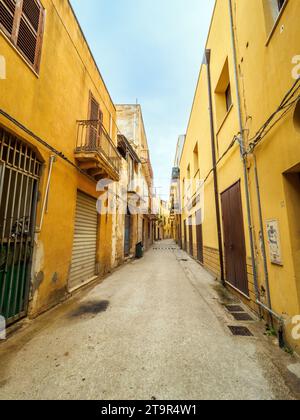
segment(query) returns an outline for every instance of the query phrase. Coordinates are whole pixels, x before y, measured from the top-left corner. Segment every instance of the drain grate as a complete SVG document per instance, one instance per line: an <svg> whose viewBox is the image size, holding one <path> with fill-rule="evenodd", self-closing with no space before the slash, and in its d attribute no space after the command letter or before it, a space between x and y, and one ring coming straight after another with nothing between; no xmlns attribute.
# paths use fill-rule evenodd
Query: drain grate
<svg viewBox="0 0 300 420"><path fill-rule="evenodd" d="M236 319L234 320L241 321L253 321L253 319L249 314L245 313L232 313L232 316Z"/></svg>
<svg viewBox="0 0 300 420"><path fill-rule="evenodd" d="M241 306L235 305L226 305L225 307L230 313L243 312L244 312L244 310Z"/></svg>
<svg viewBox="0 0 300 420"><path fill-rule="evenodd" d="M253 335L250 330L246 327L238 326L228 326L228 327L234 336L251 337L253 337Z"/></svg>
<svg viewBox="0 0 300 420"><path fill-rule="evenodd" d="M162 250L167 251L165 250L174 251L178 249L176 248L153 248L153 250Z"/></svg>

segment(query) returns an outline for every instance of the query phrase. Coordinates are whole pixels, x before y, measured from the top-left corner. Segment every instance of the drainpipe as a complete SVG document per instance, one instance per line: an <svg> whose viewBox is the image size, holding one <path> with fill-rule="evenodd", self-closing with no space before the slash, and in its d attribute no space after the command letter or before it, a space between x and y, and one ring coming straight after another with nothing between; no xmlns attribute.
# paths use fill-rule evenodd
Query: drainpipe
<svg viewBox="0 0 300 420"><path fill-rule="evenodd" d="M247 160L245 148L245 143L244 130L242 118L241 103L237 64L237 54L235 40L235 36L233 16L232 5L232 0L228 0L229 4L229 8L231 32L231 37L233 53L235 81L236 87L238 111L240 130L240 141L239 139L241 156L243 161L244 172L245 188L247 207L247 212L249 229L251 250L251 255L253 270L255 288L256 298L256 304L259 306L260 310L263 309L271 315L280 321L280 343L282 340L282 334L284 322L283 317L275 313L271 308L271 302L269 284L269 278L267 273L266 280L266 285L268 289L268 307L261 302L258 284L258 280L256 263L254 237L252 220L251 209L251 205L247 167ZM259 205L261 214L260 215L260 221L262 228L262 234L263 232L263 223L259 190L258 188ZM267 259L265 261L265 268L267 268ZM256 170L257 182L258 180L258 174ZM266 252L264 258L266 259ZM259 187L258 182L257 185Z"/></svg>
<svg viewBox="0 0 300 420"><path fill-rule="evenodd" d="M50 185L51 177L54 163L56 162L56 157L55 155L51 155L50 159L50 163L48 177L47 181L45 194L42 209L40 223L39 227L36 229L36 233L40 233L42 229L44 217L48 200Z"/></svg>
<svg viewBox="0 0 300 420"><path fill-rule="evenodd" d="M259 180L257 165L257 160L255 154L253 153L254 162L255 178L257 195L259 214L261 237L262 251L264 267L265 281L267 292L268 309L272 310L271 296L270 292L269 277L267 260L266 247L265 237L264 232L264 228L262 210L261 198Z"/></svg>
<svg viewBox="0 0 300 420"><path fill-rule="evenodd" d="M208 84L209 106L210 121L211 141L212 157L213 167L214 183L215 201L216 211L217 227L218 237L219 253L221 273L221 280L224 287L226 287L225 274L224 266L223 249L222 235L220 210L219 195L218 179L217 168L216 149L215 144L215 133L213 113L212 91L211 88L211 77L210 66L211 50L205 50L205 59L207 70Z"/></svg>
<svg viewBox="0 0 300 420"><path fill-rule="evenodd" d="M237 100L237 104L239 123L240 132L239 136L240 152L243 161L244 179L246 200L249 231L250 238L251 256L252 263L255 288L256 299L260 300L258 284L257 269L256 264L255 249L251 209L250 193L249 189L247 167L247 159L245 155L245 143L244 130L242 118L241 103L239 85L237 65L237 55L235 41L234 24L233 19L232 4L232 0L228 0L229 2L229 8L231 32L231 37L233 53L234 65L234 73L235 79Z"/></svg>

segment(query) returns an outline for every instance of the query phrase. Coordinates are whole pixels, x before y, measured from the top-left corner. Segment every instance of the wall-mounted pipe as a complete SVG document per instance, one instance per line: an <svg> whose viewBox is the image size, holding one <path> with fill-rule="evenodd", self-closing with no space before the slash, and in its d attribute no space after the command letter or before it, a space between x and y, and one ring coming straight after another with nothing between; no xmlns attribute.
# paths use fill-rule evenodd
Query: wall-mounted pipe
<svg viewBox="0 0 300 420"><path fill-rule="evenodd" d="M271 309L271 300L267 267L266 254L264 250L264 258L266 281L266 286L268 289L268 306L261 302L259 290L255 252L255 246L251 210L251 204L249 186L247 164L247 160L245 152L245 140L242 116L240 91L238 75L237 56L233 15L232 4L232 0L228 0L229 4L229 9L231 32L231 36L233 52L235 81L236 88L238 111L240 130L240 149L243 162L247 208L250 239L251 253L256 296L256 303L260 309L264 309L268 314L280 321L280 329L281 333L279 339L281 347L282 346L284 319ZM258 198L259 198L260 216L260 222L263 235L263 223L258 176L257 168L255 165L255 173Z"/></svg>
<svg viewBox="0 0 300 420"><path fill-rule="evenodd" d="M215 133L213 110L212 92L211 83L211 73L210 68L211 50L206 49L205 54L205 61L207 69L208 86L209 106L210 127L211 135L211 142L212 158L213 168L214 184L215 202L216 212L217 228L218 238L219 254L221 273L221 280L224 287L226 287L225 271L224 266L223 242L222 239L221 216L220 208L218 179L216 154L215 139L216 138Z"/></svg>
<svg viewBox="0 0 300 420"><path fill-rule="evenodd" d="M41 216L40 223L39 227L36 228L36 233L40 233L42 229L44 217L48 200L49 193L50 187L51 178L53 169L53 166L57 159L55 155L51 155L50 160L48 177L46 187L46 189L43 202Z"/></svg>
<svg viewBox="0 0 300 420"><path fill-rule="evenodd" d="M232 5L232 0L228 0L229 2L230 28L231 26L231 38L233 54L234 66L234 72L236 89L237 103L237 107L239 122L239 128L240 132L239 136L240 152L243 164L245 191L249 232L250 242L251 256L253 271L256 299L260 301L260 296L258 284L257 268L256 263L255 247L253 227L251 211L251 204L249 186L248 178L247 159L245 155L245 142L243 122L242 117L240 92L238 76L237 58L237 54L235 40L235 36L233 16Z"/></svg>
<svg viewBox="0 0 300 420"><path fill-rule="evenodd" d="M263 259L265 279L265 281L267 292L267 296L268 308L272 311L271 295L270 292L269 277L268 266L267 261L266 246L264 231L264 225L263 220L262 209L260 189L258 171L257 164L257 160L255 154L253 153L254 164L255 178L258 205L259 215L260 227L261 235L260 240L261 238L261 244Z"/></svg>

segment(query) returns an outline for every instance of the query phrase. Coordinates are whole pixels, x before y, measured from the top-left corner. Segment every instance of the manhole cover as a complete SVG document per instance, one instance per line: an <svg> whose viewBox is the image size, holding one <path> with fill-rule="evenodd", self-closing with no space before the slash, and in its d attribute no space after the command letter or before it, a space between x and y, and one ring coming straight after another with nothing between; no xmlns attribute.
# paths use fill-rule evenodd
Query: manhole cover
<svg viewBox="0 0 300 420"><path fill-rule="evenodd" d="M232 313L232 316L236 319L234 320L241 321L253 321L253 319L249 314L245 313Z"/></svg>
<svg viewBox="0 0 300 420"><path fill-rule="evenodd" d="M250 330L246 327L236 326L230 326L228 327L234 336L252 337L253 335Z"/></svg>
<svg viewBox="0 0 300 420"><path fill-rule="evenodd" d="M225 306L227 310L231 313L242 312L244 311L242 307L237 305L227 305Z"/></svg>

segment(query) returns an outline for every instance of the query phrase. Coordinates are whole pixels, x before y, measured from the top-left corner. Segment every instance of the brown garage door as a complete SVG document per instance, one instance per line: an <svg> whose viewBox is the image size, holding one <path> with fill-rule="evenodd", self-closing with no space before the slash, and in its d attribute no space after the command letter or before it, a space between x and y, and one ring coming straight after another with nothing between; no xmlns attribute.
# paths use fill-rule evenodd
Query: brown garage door
<svg viewBox="0 0 300 420"><path fill-rule="evenodd" d="M242 204L241 198L240 181L231 187L222 194L222 206L225 249L226 269L226 277L228 282L243 293L249 295L246 264L246 254L245 239L243 219Z"/></svg>
<svg viewBox="0 0 300 420"><path fill-rule="evenodd" d="M184 248L183 248L187 253L187 222L188 221L184 220Z"/></svg>
<svg viewBox="0 0 300 420"><path fill-rule="evenodd" d="M196 214L196 224L197 244L197 259L202 263L204 262L203 247L203 236L202 221L202 217L201 210L199 210Z"/></svg>
<svg viewBox="0 0 300 420"><path fill-rule="evenodd" d="M189 219L189 252L192 257L193 255L193 221L191 216Z"/></svg>

